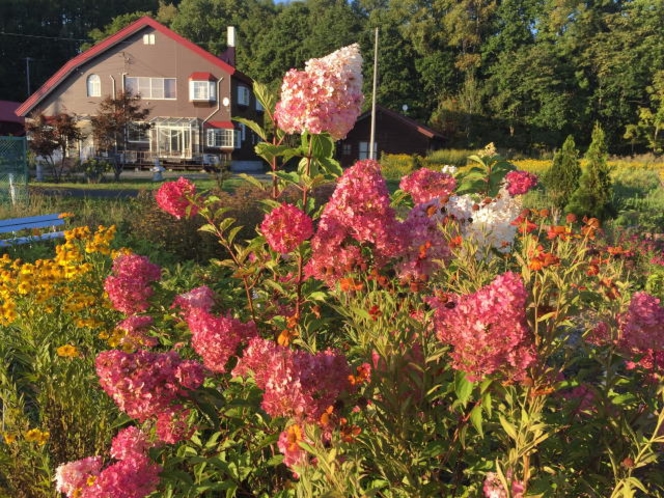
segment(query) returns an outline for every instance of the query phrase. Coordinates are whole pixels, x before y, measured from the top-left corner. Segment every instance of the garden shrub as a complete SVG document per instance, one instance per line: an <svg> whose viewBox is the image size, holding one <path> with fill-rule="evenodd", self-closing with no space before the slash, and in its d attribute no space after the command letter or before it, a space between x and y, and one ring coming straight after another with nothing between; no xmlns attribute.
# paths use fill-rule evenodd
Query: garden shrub
<svg viewBox="0 0 664 498"><path fill-rule="evenodd" d="M382 175L388 180L399 180L419 167L421 160L418 156L414 156L406 154L382 154L380 160Z"/></svg>
<svg viewBox="0 0 664 498"><path fill-rule="evenodd" d="M543 182L546 188L547 196L553 207L562 212L569 202L573 193L579 186L579 179L582 173L578 154L573 137L570 134L565 141L561 149L554 156L553 163L550 168L543 176Z"/></svg>
<svg viewBox="0 0 664 498"><path fill-rule="evenodd" d="M608 155L604 132L599 124L596 124L593 130L591 143L584 157L585 162L582 174L579 180L579 185L572 195L565 209L568 212L583 216L595 217L601 220L614 217L616 213L612 201L612 186L608 162Z"/></svg>
<svg viewBox="0 0 664 498"><path fill-rule="evenodd" d="M435 170L440 170L443 166L447 165L461 167L466 166L468 161L468 157L476 152L475 150L453 149L441 149L429 153L422 159L422 165Z"/></svg>

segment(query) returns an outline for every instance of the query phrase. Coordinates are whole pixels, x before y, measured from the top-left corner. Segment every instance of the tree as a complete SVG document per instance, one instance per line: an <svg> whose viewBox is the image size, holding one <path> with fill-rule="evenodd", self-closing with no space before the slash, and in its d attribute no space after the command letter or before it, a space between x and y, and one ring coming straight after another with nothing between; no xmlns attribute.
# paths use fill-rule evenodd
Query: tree
<svg viewBox="0 0 664 498"><path fill-rule="evenodd" d="M549 198L554 206L562 212L570 200L572 195L579 185L579 180L582 174L578 153L573 136L569 135L563 144L562 149L555 154L551 168L545 174L543 180Z"/></svg>
<svg viewBox="0 0 664 498"><path fill-rule="evenodd" d="M140 96L135 96L125 92L121 92L114 98L109 95L99 104L97 115L91 117L92 129L92 135L98 148L108 153L119 154L127 149L127 135L129 124L143 130L148 129L150 125L144 122L150 113L150 109L142 108ZM113 162L114 176L117 182L124 168L123 157L121 153Z"/></svg>
<svg viewBox="0 0 664 498"><path fill-rule="evenodd" d="M603 220L615 216L615 210L612 204L612 185L608 163L608 152L604 132L600 125L596 122L592 135L592 141L584 157L586 164L579 181L579 186L572 196L565 210L580 216L594 217Z"/></svg>
<svg viewBox="0 0 664 498"><path fill-rule="evenodd" d="M29 146L31 151L45 159L50 167L55 182L60 182L66 163L67 153L73 144L86 138L78 126L76 117L65 113L61 113L49 118L41 114L34 119L28 121L26 128L29 138Z"/></svg>

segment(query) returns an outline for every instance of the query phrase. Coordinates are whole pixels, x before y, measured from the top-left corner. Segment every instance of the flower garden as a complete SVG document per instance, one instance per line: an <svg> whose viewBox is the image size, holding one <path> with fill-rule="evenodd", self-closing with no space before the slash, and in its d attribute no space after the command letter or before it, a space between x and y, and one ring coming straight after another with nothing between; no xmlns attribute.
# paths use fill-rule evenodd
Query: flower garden
<svg viewBox="0 0 664 498"><path fill-rule="evenodd" d="M203 219L201 230L214 239L219 257L186 272L163 267L118 243L115 227L73 227L51 257L25 261L4 255L0 262L0 295L2 435L0 458L0 496L67 498L220 497L616 497L664 496L663 429L664 305L664 246L643 235L605 231L598 219L548 208L523 209L523 197L539 183L536 175L516 168L489 147L470 157L472 168L418 169L403 177L396 192L390 192L377 160L363 160L343 172L333 158L334 142L350 130L361 108L361 55L352 45L286 74L279 103L257 84L257 93L276 127L271 136L257 123L244 122L263 139L256 149L271 167L270 185L246 178L265 193L263 218L249 238L220 197L183 179L162 184L153 201L176 220ZM335 188L325 203L315 193L332 181ZM298 171L282 171L281 163L299 157Z"/></svg>

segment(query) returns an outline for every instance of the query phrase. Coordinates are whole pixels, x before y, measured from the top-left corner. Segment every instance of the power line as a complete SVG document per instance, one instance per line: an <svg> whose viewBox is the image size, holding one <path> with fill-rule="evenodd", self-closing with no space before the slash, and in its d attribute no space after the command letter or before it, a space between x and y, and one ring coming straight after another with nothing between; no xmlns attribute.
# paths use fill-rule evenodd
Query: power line
<svg viewBox="0 0 664 498"><path fill-rule="evenodd" d="M86 39L69 37L48 36L44 35L36 35L16 33L10 33L2 31L0 35L13 36L27 38L34 38L67 41L88 42L93 41L87 37Z"/></svg>

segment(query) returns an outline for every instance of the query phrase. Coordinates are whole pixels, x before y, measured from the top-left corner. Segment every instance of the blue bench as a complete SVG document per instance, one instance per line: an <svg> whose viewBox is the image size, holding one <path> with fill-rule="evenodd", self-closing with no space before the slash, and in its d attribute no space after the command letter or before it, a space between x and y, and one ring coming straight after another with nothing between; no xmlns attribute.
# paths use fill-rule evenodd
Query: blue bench
<svg viewBox="0 0 664 498"><path fill-rule="evenodd" d="M13 233L15 237L6 239L0 240L0 247L9 247L38 241L64 237L64 231L57 231L58 227L64 226L65 220L60 213L52 213L54 214L0 220L0 236L3 234ZM35 234L31 232L37 229L50 229L50 231L43 232ZM30 232L26 235L19 235L25 231Z"/></svg>

